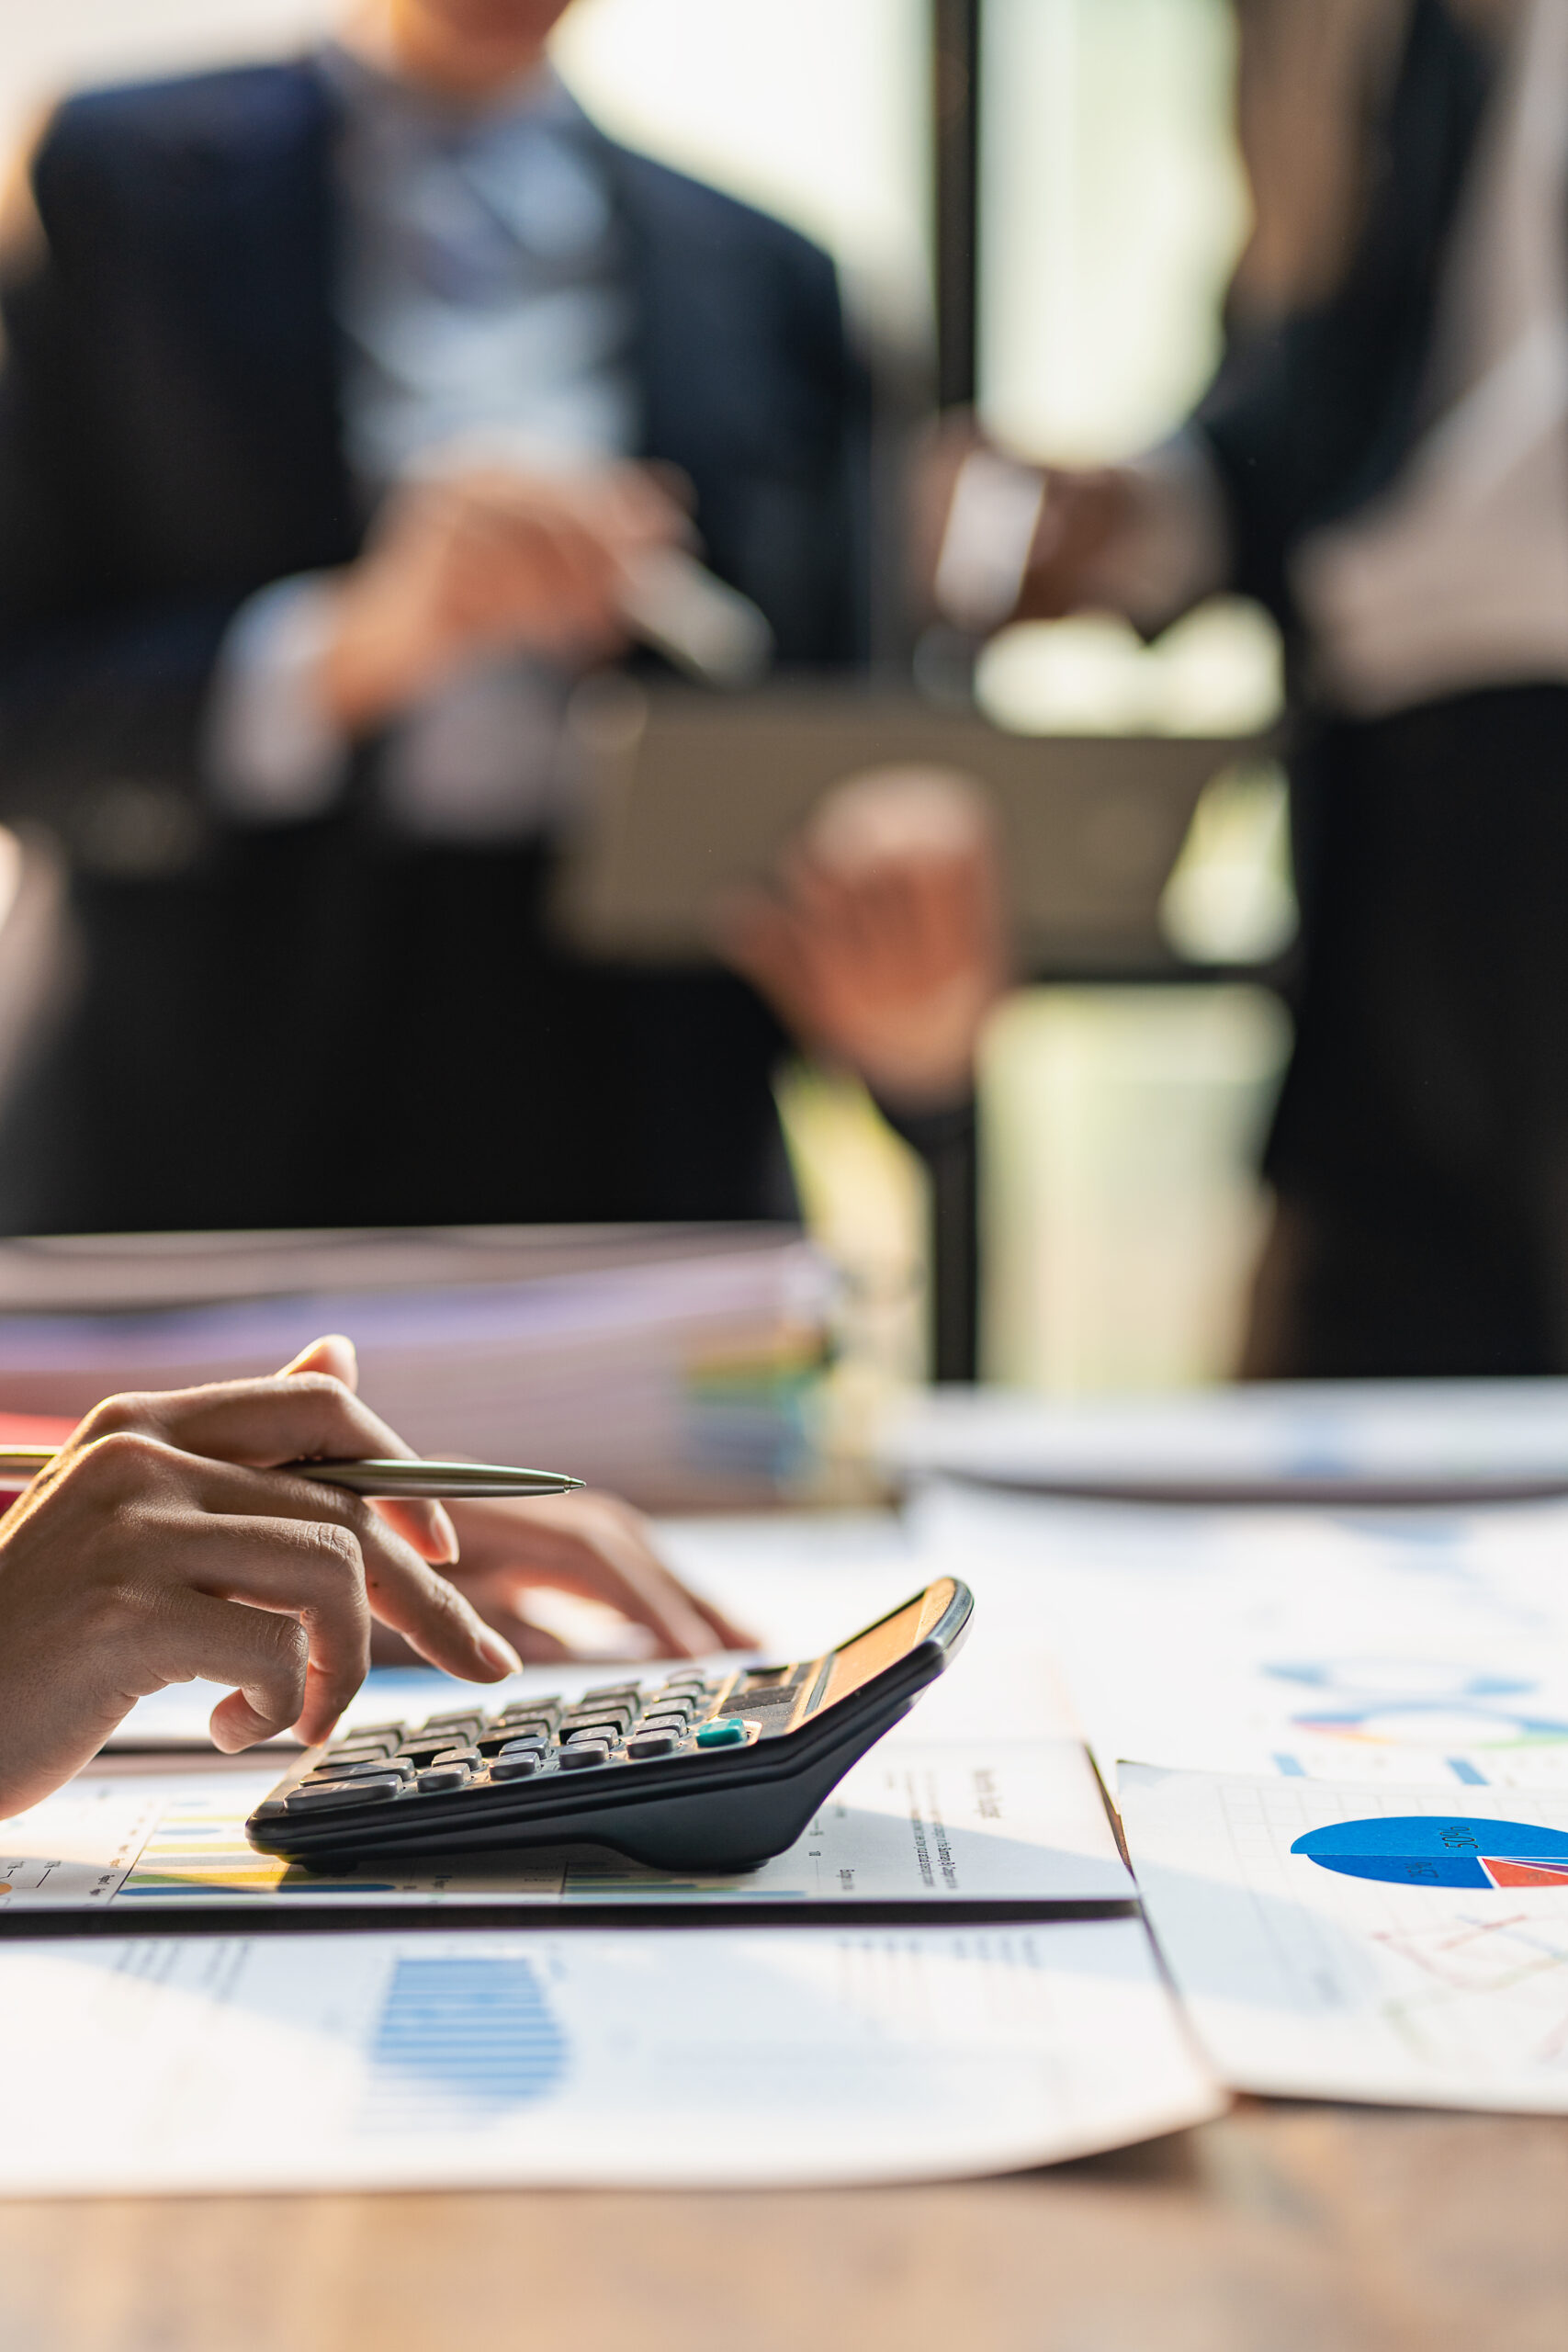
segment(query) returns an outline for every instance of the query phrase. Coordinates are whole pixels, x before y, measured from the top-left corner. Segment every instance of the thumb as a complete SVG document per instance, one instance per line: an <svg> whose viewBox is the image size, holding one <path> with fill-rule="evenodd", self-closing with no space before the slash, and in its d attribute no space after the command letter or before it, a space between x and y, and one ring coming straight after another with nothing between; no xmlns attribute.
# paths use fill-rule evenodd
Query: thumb
<svg viewBox="0 0 1568 2352"><path fill-rule="evenodd" d="M334 1377L353 1392L357 1389L358 1368L355 1350L352 1340L343 1334L331 1334L314 1340L283 1368L282 1376L310 1373L323 1373Z"/></svg>

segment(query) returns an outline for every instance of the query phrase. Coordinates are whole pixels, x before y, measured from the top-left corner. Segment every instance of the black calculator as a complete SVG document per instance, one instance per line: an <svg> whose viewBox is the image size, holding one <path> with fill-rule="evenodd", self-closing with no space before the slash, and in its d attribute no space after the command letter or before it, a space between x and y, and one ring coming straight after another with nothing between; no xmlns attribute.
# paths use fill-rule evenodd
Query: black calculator
<svg viewBox="0 0 1568 2352"><path fill-rule="evenodd" d="M676 1670L651 1686L617 1681L575 1698L520 1699L491 1716L477 1711L359 1728L307 1753L247 1822L250 1841L262 1850L327 1870L510 1853L547 1845L598 1843L653 1867L718 1873L752 1867L789 1847L850 1767L901 1717L955 1655L972 1611L972 1595L962 1582L945 1577L835 1650L806 1662L713 1671Z"/></svg>

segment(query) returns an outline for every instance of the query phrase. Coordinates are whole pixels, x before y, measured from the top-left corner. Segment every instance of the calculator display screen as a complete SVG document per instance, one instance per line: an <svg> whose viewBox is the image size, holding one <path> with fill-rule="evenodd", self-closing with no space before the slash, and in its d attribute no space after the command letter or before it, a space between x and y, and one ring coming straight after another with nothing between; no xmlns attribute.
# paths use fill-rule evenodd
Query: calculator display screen
<svg viewBox="0 0 1568 2352"><path fill-rule="evenodd" d="M827 1683L816 1713L849 1696L917 1647L951 1605L956 1588L952 1578L942 1578L931 1585L922 1595L838 1650L831 1658Z"/></svg>

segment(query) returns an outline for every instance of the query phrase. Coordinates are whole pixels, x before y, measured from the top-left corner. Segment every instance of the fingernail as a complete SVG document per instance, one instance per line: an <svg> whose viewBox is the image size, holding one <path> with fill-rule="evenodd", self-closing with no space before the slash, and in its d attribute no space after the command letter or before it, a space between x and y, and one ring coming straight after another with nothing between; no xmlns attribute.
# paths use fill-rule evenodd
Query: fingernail
<svg viewBox="0 0 1568 2352"><path fill-rule="evenodd" d="M512 1645L497 1634L487 1632L479 1639L477 1645L481 1657L500 1672L509 1674L521 1671L522 1660Z"/></svg>
<svg viewBox="0 0 1568 2352"><path fill-rule="evenodd" d="M440 1502L432 1503L432 1531L434 1543L438 1549L434 1565L451 1566L457 1563L460 1555L459 1541L454 1521Z"/></svg>

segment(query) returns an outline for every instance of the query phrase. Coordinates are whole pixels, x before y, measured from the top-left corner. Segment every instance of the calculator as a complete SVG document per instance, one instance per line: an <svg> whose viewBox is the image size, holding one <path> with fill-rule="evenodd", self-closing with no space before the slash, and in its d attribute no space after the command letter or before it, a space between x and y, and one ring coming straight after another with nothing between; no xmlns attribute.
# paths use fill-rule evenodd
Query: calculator
<svg viewBox="0 0 1568 2352"><path fill-rule="evenodd" d="M572 1698L523 1698L491 1715L478 1710L356 1728L332 1744L307 1751L246 1824L253 1846L321 1870L507 1854L547 1845L596 1843L658 1868L720 1873L754 1867L791 1845L851 1766L901 1717L956 1654L972 1612L972 1594L959 1580L945 1577L837 1648L806 1662L719 1669L678 1669L648 1685L622 1680Z"/></svg>

